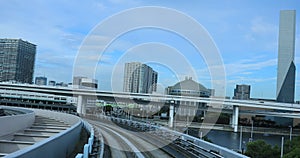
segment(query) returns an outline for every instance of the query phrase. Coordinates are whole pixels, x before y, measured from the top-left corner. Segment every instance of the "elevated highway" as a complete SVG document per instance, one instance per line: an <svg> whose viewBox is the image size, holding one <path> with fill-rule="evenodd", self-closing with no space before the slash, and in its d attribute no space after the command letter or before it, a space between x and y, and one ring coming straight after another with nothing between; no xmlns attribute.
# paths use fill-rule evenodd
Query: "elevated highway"
<svg viewBox="0 0 300 158"><path fill-rule="evenodd" d="M172 100L177 101L185 101L201 103L206 103L210 106L217 108L226 108L229 106L247 107L269 109L278 110L282 110L294 112L300 112L300 105L291 103L283 103L262 101L242 100L236 100L220 98L191 97L185 96L164 95L152 94L129 93L127 92L113 92L103 91L88 89L81 89L65 87L59 87L41 86L26 84L16 84L0 83L0 89L13 90L25 91L32 92L52 94L64 96L91 96L103 98L107 97L108 98L120 98L132 100L133 99L139 99L147 101L153 101L164 102ZM77 103L80 105L81 103Z"/></svg>
<svg viewBox="0 0 300 158"><path fill-rule="evenodd" d="M0 89L32 92L52 94L56 95L65 96L72 96L77 97L77 112L84 115L86 112L87 99L92 97L95 100L99 98L103 100L129 102L136 100L140 100L148 102L155 102L164 104L170 101L179 102L183 102L202 103L206 104L210 108L220 109L219 110L228 108L232 109L232 126L235 132L239 131L238 130L238 119L240 110L238 109L241 107L253 108L262 109L277 110L284 111L285 113L284 117L288 116L292 118L298 118L300 114L300 104L285 103L271 102L262 101L242 100L235 100L220 98L208 98L198 97L178 96L168 95L146 94L133 93L119 92L111 92L103 91L88 89L80 89L64 87L53 87L41 86L25 84L18 84L0 83ZM170 117L170 127L172 126L173 122ZM170 113L174 113L174 107L169 109L173 109Z"/></svg>

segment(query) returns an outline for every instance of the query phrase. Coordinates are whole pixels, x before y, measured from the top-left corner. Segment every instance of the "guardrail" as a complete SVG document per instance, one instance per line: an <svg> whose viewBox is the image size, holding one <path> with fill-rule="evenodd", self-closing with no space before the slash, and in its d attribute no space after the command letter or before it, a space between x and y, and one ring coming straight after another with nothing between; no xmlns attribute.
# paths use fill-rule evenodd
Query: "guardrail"
<svg viewBox="0 0 300 158"><path fill-rule="evenodd" d="M83 121L83 126L87 131L89 134L89 136L87 144L84 145L83 153L78 153L76 156L76 158L86 158L90 157L90 155L96 154L97 156L98 157L103 158L104 148L104 144L102 135L100 134L96 135L101 138L97 138L100 139L100 151L96 153L92 153L94 152L93 150L95 143L94 145L95 139L95 130L93 126L86 121ZM97 149L97 146L96 147Z"/></svg>
<svg viewBox="0 0 300 158"><path fill-rule="evenodd" d="M98 131L95 133L98 133L96 137L98 137L99 141L100 145L99 143L100 147L100 148L98 152L99 156L99 158L103 158L104 152L104 140L103 136L101 132L101 129L98 127L97 126L95 131Z"/></svg>
<svg viewBox="0 0 300 158"><path fill-rule="evenodd" d="M177 142L178 147L182 148L186 151L193 155L205 155L205 153L208 153L215 156L215 157L224 158L222 157L229 158L249 158L246 156L229 149L214 144L195 137L175 131L161 126L157 124L148 123L136 121L125 119L114 117L102 115L98 115L95 117L102 119L104 119L114 121L118 123L125 124L144 131L146 130L151 131L155 131L154 133L158 136L163 137L167 139L174 140L175 146Z"/></svg>
<svg viewBox="0 0 300 158"><path fill-rule="evenodd" d="M83 121L83 126L87 131L89 134L88 143L84 145L83 154L82 153L78 153L76 156L76 158L88 158L91 153L93 145L94 137L94 128L88 123L89 122Z"/></svg>

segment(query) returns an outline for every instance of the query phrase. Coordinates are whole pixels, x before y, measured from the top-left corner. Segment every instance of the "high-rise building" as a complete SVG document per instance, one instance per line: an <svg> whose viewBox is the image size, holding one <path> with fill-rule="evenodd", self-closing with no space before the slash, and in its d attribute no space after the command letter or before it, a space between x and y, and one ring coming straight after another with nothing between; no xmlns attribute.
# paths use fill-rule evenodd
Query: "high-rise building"
<svg viewBox="0 0 300 158"><path fill-rule="evenodd" d="M150 67L148 65L137 62L130 62L132 63L127 63L125 64L124 75L123 92L142 93L152 93L152 92L157 90L157 83L158 75L156 71L155 71Z"/></svg>
<svg viewBox="0 0 300 158"><path fill-rule="evenodd" d="M295 65L294 61L295 41L295 35L296 15L296 11L294 10L284 10L280 12L280 14L279 35L278 48L278 58L277 81L277 90L276 97L278 102L283 102L292 103L294 102L295 84Z"/></svg>
<svg viewBox="0 0 300 158"><path fill-rule="evenodd" d="M236 85L236 88L234 90L234 94L233 99L248 100L250 99L250 91L251 87L252 86L243 84L241 85Z"/></svg>
<svg viewBox="0 0 300 158"><path fill-rule="evenodd" d="M153 71L152 78L152 91L156 92L157 90L157 85L158 77L158 73L155 71Z"/></svg>
<svg viewBox="0 0 300 158"><path fill-rule="evenodd" d="M21 39L0 39L0 82L7 81L11 81L25 83L32 83L33 81L34 64L35 60L36 49L36 45L33 44L28 42Z"/></svg>
<svg viewBox="0 0 300 158"><path fill-rule="evenodd" d="M35 80L35 84L38 85L47 85L47 78L45 77L40 76L42 77L36 77Z"/></svg>

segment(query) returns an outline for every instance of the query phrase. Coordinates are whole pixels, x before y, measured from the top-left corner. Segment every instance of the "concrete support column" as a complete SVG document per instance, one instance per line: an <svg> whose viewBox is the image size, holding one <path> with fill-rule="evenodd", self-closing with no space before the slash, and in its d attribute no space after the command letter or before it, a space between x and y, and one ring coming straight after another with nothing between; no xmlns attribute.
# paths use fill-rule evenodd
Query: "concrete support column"
<svg viewBox="0 0 300 158"><path fill-rule="evenodd" d="M171 104L169 110L169 127L172 128L173 127L173 123L174 117L173 119L174 113L174 104Z"/></svg>
<svg viewBox="0 0 300 158"><path fill-rule="evenodd" d="M77 100L77 113L84 115L86 114L85 103L83 99L85 98L81 95L78 95Z"/></svg>
<svg viewBox="0 0 300 158"><path fill-rule="evenodd" d="M238 125L239 111L239 107L237 106L233 106L233 110L232 121L232 127L234 128L234 132L237 132L238 130Z"/></svg>

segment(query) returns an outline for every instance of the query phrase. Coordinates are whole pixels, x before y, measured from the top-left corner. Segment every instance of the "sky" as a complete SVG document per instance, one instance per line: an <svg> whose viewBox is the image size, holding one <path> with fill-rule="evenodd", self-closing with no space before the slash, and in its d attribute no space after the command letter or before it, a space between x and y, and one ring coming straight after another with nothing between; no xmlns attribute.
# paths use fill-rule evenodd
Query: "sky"
<svg viewBox="0 0 300 158"><path fill-rule="evenodd" d="M300 29L300 17L299 13L300 3L296 0L268 0L260 1L246 0L242 1L238 0L201 0L183 1L175 0L171 1L115 0L87 0L83 1L75 0L53 0L49 1L33 0L22 1L14 0L5 1L0 0L0 38L21 38L37 45L37 51L35 65L34 76L45 76L50 80L54 80L58 82L72 82L73 75L90 75L99 80L99 89L109 91L113 90L122 91L124 63L134 61L146 63L158 72L158 92L163 93L165 87L173 85L187 76L191 76L207 88L212 88L212 78L207 60L203 52L199 52L190 41L179 34L165 29L146 27L129 31L117 37L108 36L116 28L129 26L130 21L135 19L120 19L111 24L109 29L101 31L101 26L107 21L129 10L150 6L168 8L194 20L207 32L217 48L226 74L226 96L232 97L235 84L251 84L251 97L274 99L276 95L277 61L278 49L279 16L280 10L297 10L295 52L296 74L296 99L300 101ZM174 16L165 21L159 21L163 17L157 13L149 20L142 15L136 17L140 21L156 21L167 24L177 22L179 28L183 28L192 34L195 28L184 22L180 23L180 18ZM94 39L89 48L96 50L105 49L99 58L99 52L80 54L81 50L87 49L85 44L88 39ZM84 58L85 63L79 63L86 68L78 72L76 68L78 59ZM106 48L103 43L113 40ZM98 36L97 33L107 34L107 36ZM91 68L93 62L97 63Z"/></svg>

